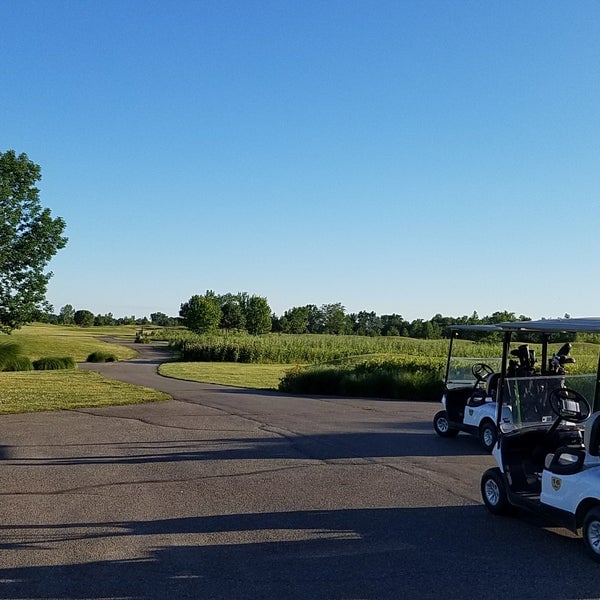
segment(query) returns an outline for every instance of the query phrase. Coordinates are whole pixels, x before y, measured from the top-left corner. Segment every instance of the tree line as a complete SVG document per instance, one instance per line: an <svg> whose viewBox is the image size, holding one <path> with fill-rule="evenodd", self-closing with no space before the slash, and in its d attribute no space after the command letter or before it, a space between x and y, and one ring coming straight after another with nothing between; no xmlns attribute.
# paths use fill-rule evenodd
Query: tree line
<svg viewBox="0 0 600 600"><path fill-rule="evenodd" d="M489 316L479 317L477 312L459 317L444 316L437 314L428 320L418 319L410 321L395 313L379 315L372 311L361 311L357 313L348 313L342 303L324 304L320 306L311 304L289 308L280 316L273 313L266 298L245 292L218 294L208 289L205 294L196 294L180 305L179 316L173 317L157 311L148 318L125 317L115 318L112 313L94 315L90 310L75 310L72 305L65 305L57 315L40 315L40 320L63 325L78 325L83 327L117 325L153 325L166 327L183 326L198 334L225 332L246 332L252 335L260 335L268 333L349 335L372 336L398 336L422 339L440 339L448 336L448 327L453 324L490 324L507 321L530 320L529 317L506 311L498 311Z"/></svg>

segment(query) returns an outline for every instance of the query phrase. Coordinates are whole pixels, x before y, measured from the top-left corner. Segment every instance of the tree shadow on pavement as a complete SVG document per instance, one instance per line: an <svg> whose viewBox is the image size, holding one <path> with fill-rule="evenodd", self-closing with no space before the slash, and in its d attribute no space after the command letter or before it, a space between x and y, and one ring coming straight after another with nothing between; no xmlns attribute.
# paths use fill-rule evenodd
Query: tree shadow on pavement
<svg viewBox="0 0 600 600"><path fill-rule="evenodd" d="M17 559L21 551L36 549L40 559L51 550L67 545L71 550L63 563L50 565L29 564L12 568L0 568L0 598L119 598L142 599L189 598L292 598L469 598L489 599L516 598L547 599L598 597L597 566L584 555L582 542L548 531L527 520L492 517L481 505L406 509L388 508L257 513L192 517L159 520L68 523L52 525L2 526L3 549L9 549ZM111 548L112 560L85 559L94 556L96 547ZM565 565L576 565L576 576L567 576Z"/></svg>
<svg viewBox="0 0 600 600"><path fill-rule="evenodd" d="M56 456L32 457L22 456L10 457L9 447L5 447L4 458L14 465L23 466L102 464L146 464L190 461L300 459L324 460L368 458L435 456L470 456L476 454L486 454L479 446L476 439L466 436L460 440L438 438L435 434L410 433L402 432L355 432L312 434L283 434L259 437L230 437L226 438L121 442L111 443L56 445Z"/></svg>

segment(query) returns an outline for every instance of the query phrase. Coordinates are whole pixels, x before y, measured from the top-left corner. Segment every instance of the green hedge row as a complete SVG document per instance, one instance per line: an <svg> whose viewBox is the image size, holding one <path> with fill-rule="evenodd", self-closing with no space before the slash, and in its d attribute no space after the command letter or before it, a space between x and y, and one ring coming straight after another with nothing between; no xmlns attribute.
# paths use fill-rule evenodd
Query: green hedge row
<svg viewBox="0 0 600 600"><path fill-rule="evenodd" d="M369 361L354 365L337 366L333 365L321 365L306 367L297 367L288 372L280 382L279 389L285 392L304 394L320 394L361 397L374 397L413 400L440 400L443 390L441 365L420 365L408 362L404 363L389 360L381 362Z"/></svg>

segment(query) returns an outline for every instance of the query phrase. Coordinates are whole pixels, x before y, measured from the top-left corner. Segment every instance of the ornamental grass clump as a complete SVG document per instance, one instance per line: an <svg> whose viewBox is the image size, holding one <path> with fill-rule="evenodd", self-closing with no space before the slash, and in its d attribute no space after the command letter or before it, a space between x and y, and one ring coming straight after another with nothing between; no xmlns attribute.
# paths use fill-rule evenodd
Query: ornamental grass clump
<svg viewBox="0 0 600 600"><path fill-rule="evenodd" d="M33 361L33 368L40 371L45 370L76 369L76 361L71 357L44 357L37 360Z"/></svg>
<svg viewBox="0 0 600 600"><path fill-rule="evenodd" d="M32 370L33 366L30 359L28 357L21 354L21 349L19 345L15 343L7 343L3 344L0 344L0 371L25 371Z"/></svg>
<svg viewBox="0 0 600 600"><path fill-rule="evenodd" d="M102 351L95 351L88 355L87 362L98 363L111 362L115 362L118 360L115 354L110 353Z"/></svg>
<svg viewBox="0 0 600 600"><path fill-rule="evenodd" d="M21 355L14 357L14 359L5 361L1 370L5 372L30 371L35 368L34 367L30 359L26 356Z"/></svg>

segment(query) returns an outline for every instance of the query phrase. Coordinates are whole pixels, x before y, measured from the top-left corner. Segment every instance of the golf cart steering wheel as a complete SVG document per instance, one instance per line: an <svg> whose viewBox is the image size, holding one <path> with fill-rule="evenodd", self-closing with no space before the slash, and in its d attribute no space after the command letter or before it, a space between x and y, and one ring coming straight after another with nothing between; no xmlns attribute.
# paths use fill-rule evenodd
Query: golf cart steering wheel
<svg viewBox="0 0 600 600"><path fill-rule="evenodd" d="M472 373L479 383L483 381L491 374L495 371L488 365L484 363L476 363L472 365Z"/></svg>
<svg viewBox="0 0 600 600"><path fill-rule="evenodd" d="M572 389L564 387L560 387L552 390L548 397L548 402L553 413L562 420L566 420L573 423L580 423L586 420L589 416L591 412L591 406L587 399L580 393Z"/></svg>

